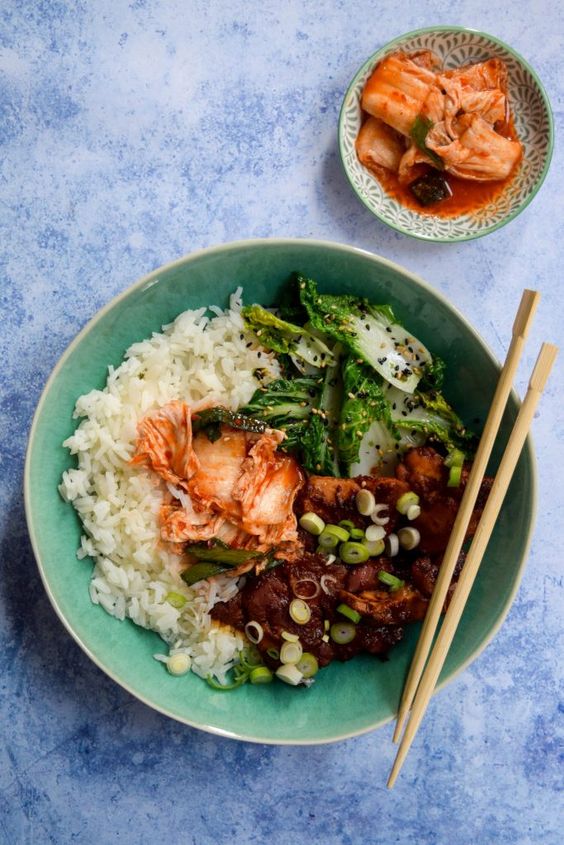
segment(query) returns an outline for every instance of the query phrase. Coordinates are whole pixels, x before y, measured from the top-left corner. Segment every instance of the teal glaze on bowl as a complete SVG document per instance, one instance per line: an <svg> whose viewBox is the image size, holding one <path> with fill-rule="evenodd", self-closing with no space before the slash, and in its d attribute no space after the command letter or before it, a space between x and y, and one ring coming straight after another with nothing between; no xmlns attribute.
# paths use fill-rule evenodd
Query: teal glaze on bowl
<svg viewBox="0 0 564 845"><path fill-rule="evenodd" d="M410 32L395 39L373 54L357 72L345 95L339 118L339 150L345 172L353 189L359 198L374 215L395 230L420 239L444 243L470 240L497 230L515 218L532 200L540 188L548 171L552 155L554 139L553 119L548 98L539 77L526 61L508 45L493 36L467 28L450 26L437 26ZM524 157L514 178L498 197L474 213L448 217L431 216L409 209L387 194L376 177L360 164L356 153L355 142L362 123L361 97L364 86L377 63L387 55L399 49L409 52L429 49L437 53L447 69L490 58L500 58L507 64L510 101L517 133L524 149Z"/></svg>
<svg viewBox="0 0 564 845"><path fill-rule="evenodd" d="M376 301L392 303L398 315L423 342L448 361L447 395L469 424L476 417L484 420L500 367L478 335L442 296L402 267L367 252L328 242L297 240L266 240L234 243L194 253L151 273L111 302L90 321L65 352L48 381L36 411L29 439L25 473L25 498L28 527L41 576L54 609L78 644L108 675L149 706L188 725L228 737L275 744L310 744L334 741L372 730L390 719L395 711L419 626L410 626L405 640L393 650L388 663L365 655L345 664L335 664L322 671L311 689L294 689L277 682L265 687L246 686L229 693L216 692L194 675L173 678L151 656L164 647L160 637L127 621L121 623L90 602L88 590L92 562L75 558L82 531L75 511L59 497L57 488L62 472L71 462L61 443L76 427L71 415L78 395L105 384L108 365L118 366L127 347L169 322L181 311L211 303L225 305L236 285L243 285L246 302L273 303L288 274L297 269L317 279L322 290L366 295ZM441 677L442 684L476 657L500 626L515 594L530 543L535 505L535 471L532 444L528 440L484 562ZM519 406L515 396L511 397L500 440L505 441Z"/></svg>

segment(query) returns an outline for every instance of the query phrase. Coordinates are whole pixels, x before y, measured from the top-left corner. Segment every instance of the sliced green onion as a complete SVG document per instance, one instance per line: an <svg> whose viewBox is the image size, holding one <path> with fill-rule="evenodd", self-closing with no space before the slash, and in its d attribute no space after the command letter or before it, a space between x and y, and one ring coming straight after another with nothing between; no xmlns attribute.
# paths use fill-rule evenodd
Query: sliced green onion
<svg viewBox="0 0 564 845"><path fill-rule="evenodd" d="M370 525L366 530L365 535L367 542L372 542L384 539L386 532L383 526L377 525Z"/></svg>
<svg viewBox="0 0 564 845"><path fill-rule="evenodd" d="M363 545L365 546L369 553L369 557L375 557L380 555L383 553L385 546L384 540L380 539L375 541L364 541Z"/></svg>
<svg viewBox="0 0 564 845"><path fill-rule="evenodd" d="M356 496L356 505L359 513L364 516L369 516L373 513L376 503L373 493L369 490L363 489L358 492Z"/></svg>
<svg viewBox="0 0 564 845"><path fill-rule="evenodd" d="M449 467L458 466L462 466L464 462L465 458L465 454L460 450L456 448L451 449L444 460L445 466Z"/></svg>
<svg viewBox="0 0 564 845"><path fill-rule="evenodd" d="M407 513L408 508L412 505L418 505L420 500L418 495L412 491L408 491L399 497L396 503L396 508L398 512L404 515Z"/></svg>
<svg viewBox="0 0 564 845"><path fill-rule="evenodd" d="M299 642L284 642L280 650L280 659L283 664L296 664L301 659L303 652L302 646Z"/></svg>
<svg viewBox="0 0 564 845"><path fill-rule="evenodd" d="M248 673L239 674L232 683L222 684L210 675L206 676L206 681L210 687L216 690L223 691L227 691L235 689L241 686L248 680Z"/></svg>
<svg viewBox="0 0 564 845"><path fill-rule="evenodd" d="M255 645L261 642L264 636L264 632L263 628L259 623L254 620L247 622L244 629L248 640Z"/></svg>
<svg viewBox="0 0 564 845"><path fill-rule="evenodd" d="M282 638L286 641L291 642L298 642L299 640L299 636L290 632L284 630L281 634Z"/></svg>
<svg viewBox="0 0 564 845"><path fill-rule="evenodd" d="M417 547L420 541L420 533L415 527L406 527L400 529L397 533L399 543L405 550L411 550Z"/></svg>
<svg viewBox="0 0 564 845"><path fill-rule="evenodd" d="M304 513L299 520L300 526L309 533L315 536L319 536L325 528L325 523L318 515L313 512Z"/></svg>
<svg viewBox="0 0 564 845"><path fill-rule="evenodd" d="M385 504L377 504L374 509L370 516L371 520L377 525L386 525L389 521L389 516L383 516L384 513L388 513L389 509L389 506Z"/></svg>
<svg viewBox="0 0 564 845"><path fill-rule="evenodd" d="M273 679L273 673L265 666L260 666L255 668L250 672L249 679L251 683L255 685L260 684L270 683Z"/></svg>
<svg viewBox="0 0 564 845"><path fill-rule="evenodd" d="M342 561L348 564L357 564L364 563L370 556L369 552L366 546L358 542L346 542L341 544L339 550L339 554Z"/></svg>
<svg viewBox="0 0 564 845"><path fill-rule="evenodd" d="M332 625L330 631L331 639L338 644L347 644L355 638L356 634L356 627L354 624L342 622L337 622Z"/></svg>
<svg viewBox="0 0 564 845"><path fill-rule="evenodd" d="M324 622L324 632L326 633L330 628L330 624L331 624L329 620L325 619Z"/></svg>
<svg viewBox="0 0 564 845"><path fill-rule="evenodd" d="M296 667L302 674L305 679L311 678L318 672L319 668L318 662L315 656L308 652L304 652Z"/></svg>
<svg viewBox="0 0 564 845"><path fill-rule="evenodd" d="M346 617L352 622L356 624L362 619L361 615L355 610L346 604L342 603L337 606L336 610L340 613Z"/></svg>
<svg viewBox="0 0 564 845"><path fill-rule="evenodd" d="M312 578L306 577L295 581L292 586L294 594L298 599L307 600L313 599L319 594L320 590L319 582Z"/></svg>
<svg viewBox="0 0 564 845"><path fill-rule="evenodd" d="M266 653L271 659L275 660L279 660L280 655L279 650L274 647L271 647L267 649Z"/></svg>
<svg viewBox="0 0 564 845"><path fill-rule="evenodd" d="M385 552L388 557L393 557L397 555L399 551L399 540L397 534L391 532L385 539Z"/></svg>
<svg viewBox="0 0 564 845"><path fill-rule="evenodd" d="M300 625L305 625L311 618L311 610L308 604L303 599L295 599L290 603L289 610L289 614L293 621Z"/></svg>
<svg viewBox="0 0 564 845"><path fill-rule="evenodd" d="M339 542L346 542L349 538L349 532L345 529L337 525L327 525L319 537L319 544L326 549L331 549L336 547Z"/></svg>
<svg viewBox="0 0 564 845"><path fill-rule="evenodd" d="M391 591L394 592L405 586L405 582L392 574L382 570L378 573L378 577L380 581L390 587Z"/></svg>
<svg viewBox="0 0 564 845"><path fill-rule="evenodd" d="M317 548L317 553L326 553L333 549L337 547L339 540L332 532L326 532L325 529L319 537L319 544Z"/></svg>
<svg viewBox="0 0 564 845"><path fill-rule="evenodd" d="M354 527L350 529L350 539L355 541L359 541L363 540L365 536L365 532L361 529Z"/></svg>
<svg viewBox="0 0 564 845"><path fill-rule="evenodd" d="M320 586L323 591L326 595L333 595L333 589L327 585L331 584L338 585L337 579L333 576L325 574L321 577L320 582Z"/></svg>
<svg viewBox="0 0 564 845"><path fill-rule="evenodd" d="M187 600L185 596L177 592L172 591L167 593L164 600L177 609L181 609L185 605Z"/></svg>
<svg viewBox="0 0 564 845"><path fill-rule="evenodd" d="M454 465L450 467L449 473L449 477L447 483L447 487L458 487L461 482L462 470L462 466Z"/></svg>
<svg viewBox="0 0 564 845"><path fill-rule="evenodd" d="M421 507L418 505L410 505L407 510L406 514L407 520L411 521L419 517L421 513Z"/></svg>
<svg viewBox="0 0 564 845"><path fill-rule="evenodd" d="M343 528L349 531L351 531L351 529L355 529L355 524L350 520L345 519L340 521L339 521L338 525Z"/></svg>
<svg viewBox="0 0 564 845"><path fill-rule="evenodd" d="M175 676L181 676L185 674L189 671L191 664L191 660L189 655L181 652L168 657L166 664L168 672Z"/></svg>
<svg viewBox="0 0 564 845"><path fill-rule="evenodd" d="M297 686L303 679L303 675L294 664L284 664L277 669L275 674L279 679L292 686Z"/></svg>

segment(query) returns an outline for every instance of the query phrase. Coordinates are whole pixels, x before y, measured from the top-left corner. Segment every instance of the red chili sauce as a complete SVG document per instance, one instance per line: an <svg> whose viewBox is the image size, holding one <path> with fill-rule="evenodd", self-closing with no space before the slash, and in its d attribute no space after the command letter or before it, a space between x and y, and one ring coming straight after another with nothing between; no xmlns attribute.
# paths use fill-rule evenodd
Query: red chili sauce
<svg viewBox="0 0 564 845"><path fill-rule="evenodd" d="M401 184L396 173L383 168L375 168L371 171L387 193L405 207L425 215L448 217L477 212L498 198L514 178L521 164L521 159L506 179L494 181L479 181L460 178L447 173L444 174L452 193L450 197L427 206L421 205L410 189L409 184ZM508 123L496 127L496 131L512 140L518 140L512 117ZM418 165L417 178L426 174L431 168L426 165Z"/></svg>

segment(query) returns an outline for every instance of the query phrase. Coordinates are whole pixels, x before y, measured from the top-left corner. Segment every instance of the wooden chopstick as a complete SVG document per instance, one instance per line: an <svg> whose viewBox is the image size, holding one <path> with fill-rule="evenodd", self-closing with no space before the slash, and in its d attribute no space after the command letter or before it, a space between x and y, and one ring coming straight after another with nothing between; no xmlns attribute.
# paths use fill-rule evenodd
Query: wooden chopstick
<svg viewBox="0 0 564 845"><path fill-rule="evenodd" d="M394 784L425 713L461 618L469 595L491 535L533 419L534 413L558 351L556 346L546 343L542 347L531 377L526 396L519 412L504 453L481 518L469 550L468 555L427 665L421 679L413 704L411 715L397 753L387 784L390 789Z"/></svg>
<svg viewBox="0 0 564 845"><path fill-rule="evenodd" d="M511 343L500 376L471 470L428 607L401 698L393 740L397 742L413 700L427 659L440 618L448 590L472 514L512 386L520 357L540 296L538 292L525 289L523 293L513 326Z"/></svg>

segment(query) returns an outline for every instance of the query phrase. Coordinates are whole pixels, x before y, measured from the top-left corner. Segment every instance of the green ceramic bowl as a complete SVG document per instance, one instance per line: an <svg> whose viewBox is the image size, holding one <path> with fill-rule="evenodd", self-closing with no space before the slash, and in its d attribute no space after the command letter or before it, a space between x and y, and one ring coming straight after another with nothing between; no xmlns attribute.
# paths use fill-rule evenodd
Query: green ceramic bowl
<svg viewBox="0 0 564 845"><path fill-rule="evenodd" d="M462 27L436 26L404 34L390 42L371 56L357 72L345 95L339 119L339 149L345 172L357 196L375 216L397 231L423 240L446 243L473 239L497 230L516 217L532 200L542 185L550 164L554 138L553 119L547 95L537 74L518 53L498 39L484 33ZM409 52L428 49L438 54L448 68L496 57L506 61L509 77L509 93L517 132L524 148L524 158L516 176L498 198L476 213L444 218L419 213L400 204L384 191L376 177L359 163L354 145L362 122L361 95L366 81L379 61L386 55L399 49Z"/></svg>
<svg viewBox="0 0 564 845"><path fill-rule="evenodd" d="M484 418L499 371L498 364L475 331L440 294L401 267L369 253L332 243L302 240L260 240L230 244L194 253L151 273L103 308L86 326L63 355L47 383L36 412L29 440L25 477L25 495L28 526L40 572L53 607L72 636L96 664L131 693L155 709L189 725L229 737L278 744L304 744L330 742L372 730L392 718L418 631L414 625L386 663L367 656L323 669L311 689L293 689L277 682L265 687L246 686L228 694L214 691L194 675L174 679L151 656L163 646L158 636L127 621L121 623L90 602L88 588L92 564L76 559L81 530L75 511L58 496L57 487L62 472L71 462L61 443L74 430L73 409L77 396L105 383L108 364L118 365L126 348L172 320L181 311L211 303L224 305L236 285L244 285L245 300L271 304L290 273L297 269L317 279L323 290L366 295L376 301L391 303L411 330L448 363L447 395L468 422ZM529 441L520 460L515 478L442 675L442 684L471 662L496 632L510 607L527 553L532 527L535 497L534 455ZM505 438L519 406L515 396L510 401L501 440Z"/></svg>

